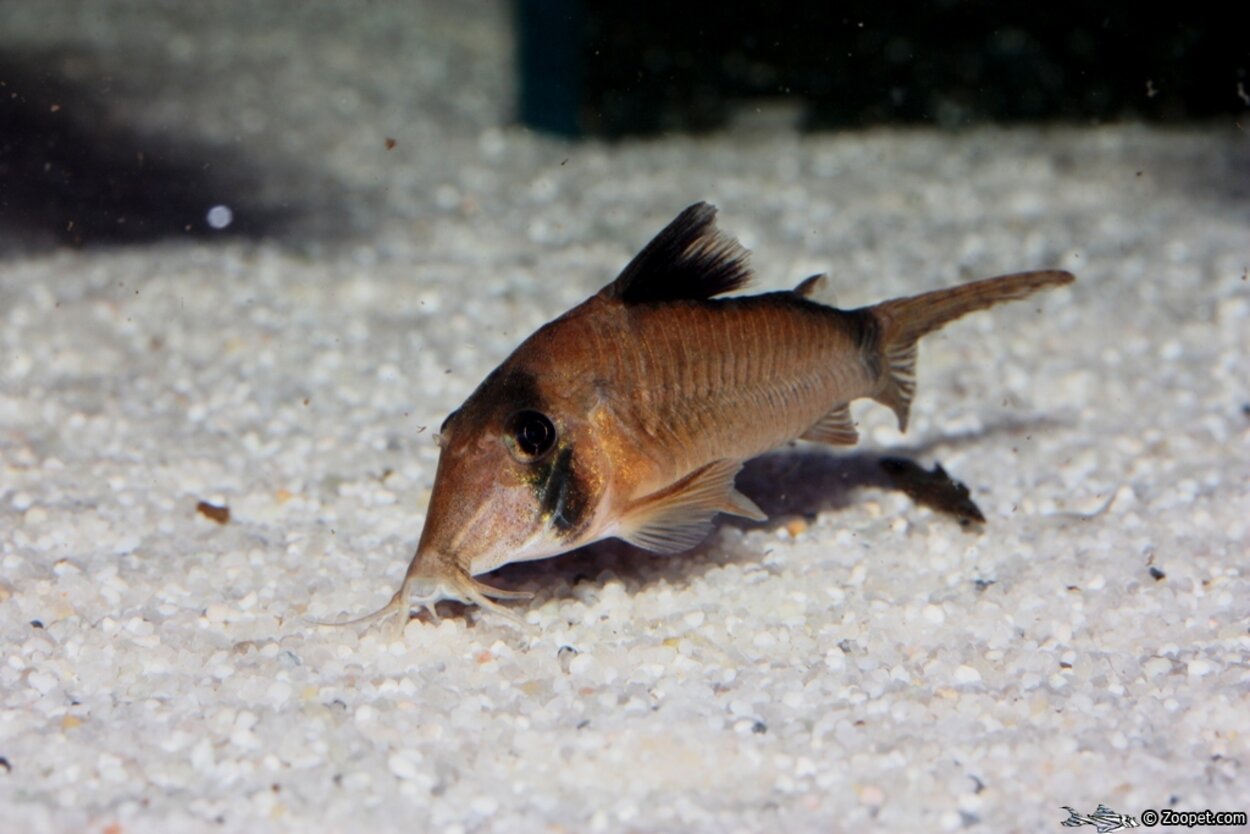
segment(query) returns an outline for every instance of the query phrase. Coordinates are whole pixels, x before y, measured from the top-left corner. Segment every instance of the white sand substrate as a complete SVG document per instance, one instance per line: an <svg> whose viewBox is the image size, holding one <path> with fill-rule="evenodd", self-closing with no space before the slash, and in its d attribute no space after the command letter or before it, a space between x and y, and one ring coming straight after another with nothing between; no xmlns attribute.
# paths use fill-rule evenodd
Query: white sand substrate
<svg viewBox="0 0 1250 834"><path fill-rule="evenodd" d="M89 52L175 65L155 100L118 102L133 118L239 141L260 161L296 157L337 184L348 203L324 208L344 229L322 240L316 218L276 239L9 252L0 267L0 832L578 832L1051 831L1075 808L1250 810L1250 187L1250 138L1231 123L1175 131L1128 126L816 134L746 131L606 144L543 139L507 123L506 11L492 5L343 14L339 31L311 13L262 25L228 3L193 19L141 15L127 4L5 4L10 36L38 46L74 30ZM826 270L843 307L1025 268L1067 267L1079 283L961 321L922 343L917 400L906 436L879 405L857 404L862 446L838 452L800 444L744 472L742 489L779 516L768 526L725 524L692 553L660 559L613 542L491 579L535 594L519 627L491 614L446 605L441 624L414 619L405 629L313 627L307 619L363 614L395 590L420 533L432 485L437 425L527 333L601 287L676 211L701 198L719 205L722 225L754 250L759 289L777 289ZM968 486L989 522L976 534L882 486L875 463L885 453L940 463ZM315 207L325 194L296 178L265 186ZM199 501L230 507L224 526L196 511Z"/></svg>

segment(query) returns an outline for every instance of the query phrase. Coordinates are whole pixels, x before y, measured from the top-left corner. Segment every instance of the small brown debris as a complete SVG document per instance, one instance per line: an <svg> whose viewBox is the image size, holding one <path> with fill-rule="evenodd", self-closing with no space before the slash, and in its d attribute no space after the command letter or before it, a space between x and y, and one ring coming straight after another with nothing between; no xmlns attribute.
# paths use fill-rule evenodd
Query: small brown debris
<svg viewBox="0 0 1250 834"><path fill-rule="evenodd" d="M394 149L397 145L397 141L393 138L387 137L385 140L385 146L387 151Z"/></svg>
<svg viewBox="0 0 1250 834"><path fill-rule="evenodd" d="M806 520L802 518L794 518L785 523L785 527L791 538L796 538L808 529L808 524Z"/></svg>
<svg viewBox="0 0 1250 834"><path fill-rule="evenodd" d="M196 506L197 512L209 519L219 524L227 524L230 520L230 510L228 506L218 506L205 501L200 501Z"/></svg>

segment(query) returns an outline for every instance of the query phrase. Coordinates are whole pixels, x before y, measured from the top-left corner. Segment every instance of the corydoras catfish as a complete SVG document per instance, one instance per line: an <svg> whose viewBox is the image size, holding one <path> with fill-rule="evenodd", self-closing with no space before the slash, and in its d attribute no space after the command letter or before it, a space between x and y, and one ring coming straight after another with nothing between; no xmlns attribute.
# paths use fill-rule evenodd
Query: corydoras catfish
<svg viewBox="0 0 1250 834"><path fill-rule="evenodd" d="M921 337L968 313L1074 281L1069 272L1048 270L1007 275L851 310L836 309L811 298L822 277L808 278L791 291L718 298L745 285L751 276L745 248L715 228L715 207L700 202L680 213L603 290L531 334L443 423L438 435L441 451L422 537L399 590L385 607L365 620L422 605L432 612L438 600L457 600L507 612L491 599L525 598L530 595L496 589L474 578L507 563L550 557L613 536L655 553L672 554L692 548L707 535L718 512L762 521L766 515L735 487L735 477L745 461L796 438L845 446L858 441L848 404L867 397L892 409L904 430L915 388L916 344Z"/></svg>

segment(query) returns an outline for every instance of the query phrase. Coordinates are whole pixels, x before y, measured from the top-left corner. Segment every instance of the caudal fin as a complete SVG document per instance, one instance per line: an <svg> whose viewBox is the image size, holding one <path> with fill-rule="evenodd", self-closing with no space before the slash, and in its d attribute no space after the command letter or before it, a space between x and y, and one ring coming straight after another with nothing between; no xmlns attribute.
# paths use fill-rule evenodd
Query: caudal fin
<svg viewBox="0 0 1250 834"><path fill-rule="evenodd" d="M863 310L876 319L880 334L878 345L887 366L875 400L891 408L896 414L900 430L906 430L910 405L915 389L915 366L918 340L923 336L966 314L987 308L1002 302L1022 299L1042 289L1069 284L1076 279L1070 272L1056 270L1017 273L978 281L951 288L886 301Z"/></svg>

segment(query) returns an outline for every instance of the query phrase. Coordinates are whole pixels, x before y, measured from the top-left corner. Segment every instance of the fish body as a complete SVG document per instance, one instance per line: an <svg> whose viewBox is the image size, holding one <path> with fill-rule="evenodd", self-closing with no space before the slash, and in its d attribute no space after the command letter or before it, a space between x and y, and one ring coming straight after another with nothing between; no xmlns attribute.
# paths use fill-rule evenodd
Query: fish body
<svg viewBox="0 0 1250 834"><path fill-rule="evenodd" d="M1042 271L1005 276L853 310L839 310L811 298L822 278L815 275L793 290L717 299L750 280L746 249L715 229L715 208L700 202L680 214L606 288L529 336L447 419L438 433L441 452L425 528L400 590L376 616L407 609L413 599L433 612L436 601L447 598L499 609L491 600L529 596L492 588L473 578L504 564L553 556L613 536L660 554L686 551L707 535L718 512L763 520L760 508L734 488L734 478L745 461L796 438L849 446L858 440L847 405L868 397L892 408L904 430L914 389L916 342L924 335L969 312L1074 280L1066 271Z"/></svg>

